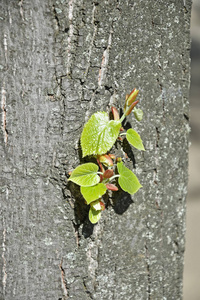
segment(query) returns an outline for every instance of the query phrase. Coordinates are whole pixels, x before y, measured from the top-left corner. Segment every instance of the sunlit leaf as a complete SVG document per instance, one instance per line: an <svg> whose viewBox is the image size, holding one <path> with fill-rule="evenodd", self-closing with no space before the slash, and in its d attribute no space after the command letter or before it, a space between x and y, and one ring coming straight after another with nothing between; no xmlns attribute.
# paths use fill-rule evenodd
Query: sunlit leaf
<svg viewBox="0 0 200 300"><path fill-rule="evenodd" d="M142 186L139 181L135 174L130 170L126 167L124 166L122 162L118 163L117 162L117 167L119 175L118 182L120 186L122 189L130 194L133 194L137 192Z"/></svg>
<svg viewBox="0 0 200 300"><path fill-rule="evenodd" d="M98 112L94 114L93 114L89 120L85 125L81 136L81 143L83 158L87 155L104 154L111 149L111 148L115 142L118 136L121 125L121 122L118 120L109 120L108 114L105 112Z"/></svg>
<svg viewBox="0 0 200 300"><path fill-rule="evenodd" d="M139 150L143 150L145 151L140 135L134 130L131 128L127 130L126 137L129 143L137 149Z"/></svg>
<svg viewBox="0 0 200 300"><path fill-rule="evenodd" d="M100 183L93 186L87 187L81 187L81 192L83 196L87 202L87 204L89 204L95 200L100 198L101 196L105 194L107 189L105 185L102 183Z"/></svg>
<svg viewBox="0 0 200 300"><path fill-rule="evenodd" d="M86 187L93 186L99 183L100 179L100 178L97 173L98 169L98 167L96 164L92 163L86 163L79 166L74 170L69 178L69 180L83 187Z"/></svg>
<svg viewBox="0 0 200 300"><path fill-rule="evenodd" d="M101 210L96 210L91 207L90 206L89 215L89 219L92 224L93 224L97 223L100 219L101 215Z"/></svg>
<svg viewBox="0 0 200 300"><path fill-rule="evenodd" d="M133 111L135 118L139 121L141 121L143 117L143 112L140 108L136 108L136 106Z"/></svg>

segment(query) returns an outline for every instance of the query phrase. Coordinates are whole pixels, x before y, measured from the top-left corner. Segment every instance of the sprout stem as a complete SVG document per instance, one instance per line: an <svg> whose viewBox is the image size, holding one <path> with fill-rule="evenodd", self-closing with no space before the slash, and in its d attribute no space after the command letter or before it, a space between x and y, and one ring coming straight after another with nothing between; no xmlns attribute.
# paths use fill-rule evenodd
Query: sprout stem
<svg viewBox="0 0 200 300"><path fill-rule="evenodd" d="M111 181L116 178L120 177L120 175L118 174L113 176L108 180Z"/></svg>
<svg viewBox="0 0 200 300"><path fill-rule="evenodd" d="M125 113L124 113L120 119L121 124L122 123L126 116Z"/></svg>

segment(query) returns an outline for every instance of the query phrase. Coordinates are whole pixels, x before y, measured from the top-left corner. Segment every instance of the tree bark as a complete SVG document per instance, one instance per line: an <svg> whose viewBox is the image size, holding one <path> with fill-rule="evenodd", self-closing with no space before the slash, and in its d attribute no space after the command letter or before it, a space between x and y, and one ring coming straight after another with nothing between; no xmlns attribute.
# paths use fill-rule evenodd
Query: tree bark
<svg viewBox="0 0 200 300"><path fill-rule="evenodd" d="M0 54L1 114L1 181L1 218L0 229L1 261L0 299L8 300L47 299L120 299L182 299L182 289L185 222L185 204L187 185L189 114L188 94L189 90L190 18L191 0L176 1L168 0L153 1L129 0L75 0L11 1L1 0L0 19L1 50ZM97 225L92 226L87 218L88 210L79 193L79 188L67 182L67 173L78 165L81 159L79 139L84 124L95 111L107 111L111 105L122 107L125 95L135 87L139 89L140 108L144 110L144 119L139 123L129 116L130 125L140 133L146 149L144 153L128 148L126 163L136 174L144 187L132 198L121 192L108 201L108 206ZM121 153L121 148L118 144L113 151Z"/></svg>

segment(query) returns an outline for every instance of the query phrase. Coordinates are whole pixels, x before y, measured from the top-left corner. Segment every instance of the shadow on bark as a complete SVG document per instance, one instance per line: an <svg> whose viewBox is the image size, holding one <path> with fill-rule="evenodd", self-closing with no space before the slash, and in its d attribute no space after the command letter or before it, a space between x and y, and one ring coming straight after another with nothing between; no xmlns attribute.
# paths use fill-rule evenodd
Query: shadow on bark
<svg viewBox="0 0 200 300"><path fill-rule="evenodd" d="M113 203L113 208L116 214L122 215L129 207L133 202L133 201L130 194L121 190L120 190L114 194Z"/></svg>
<svg viewBox="0 0 200 300"><path fill-rule="evenodd" d="M75 222L74 227L75 225L77 230L79 229L81 225L83 225L82 230L82 235L86 238L90 237L93 233L93 231L95 224L92 224L89 220L88 215L90 206L86 204L78 186L72 182L68 182L67 189L71 192L71 196L75 199L74 206L74 212ZM116 214L122 215L129 207L133 202L132 198L131 198L130 194L127 193L121 190L118 191L113 193L111 198L108 194L107 192L103 197L106 209L110 206L112 206Z"/></svg>
<svg viewBox="0 0 200 300"><path fill-rule="evenodd" d="M90 222L88 217L90 206L85 203L85 200L82 195L80 191L80 187L75 184L76 183L70 182L69 182L66 187L70 192L72 197L75 201L74 202L74 214L75 222L73 223L76 228L77 232L78 231L82 224L82 235L86 238L90 237L93 233L94 225Z"/></svg>

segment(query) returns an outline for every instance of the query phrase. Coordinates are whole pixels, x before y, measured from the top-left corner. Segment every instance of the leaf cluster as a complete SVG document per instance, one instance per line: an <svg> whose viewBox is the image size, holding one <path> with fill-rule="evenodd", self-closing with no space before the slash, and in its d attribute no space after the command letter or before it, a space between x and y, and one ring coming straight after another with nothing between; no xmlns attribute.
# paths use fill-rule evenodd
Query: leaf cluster
<svg viewBox="0 0 200 300"><path fill-rule="evenodd" d="M95 156L97 163L85 163L75 168L68 179L80 186L81 193L84 198L86 203L90 205L89 216L89 220L94 224L98 222L101 216L102 211L105 209L105 204L102 197L108 190L117 191L118 187L111 182L118 180L118 184L122 190L132 195L138 191L142 186L134 173L123 164L121 158L117 158L113 155L108 153L118 138L122 139L124 136L132 146L139 150L145 150L140 135L130 127L125 133L122 127L122 122L126 116L128 116L133 109L135 117L139 122L142 119L143 113L141 109L136 109L135 106L139 100L135 101L139 90L134 89L126 98L124 109L124 113L120 119L119 114L116 108L112 107L112 111L114 120L109 120L109 115L105 112L97 112L92 115L84 127L81 136L81 145L83 157L88 156Z"/></svg>

